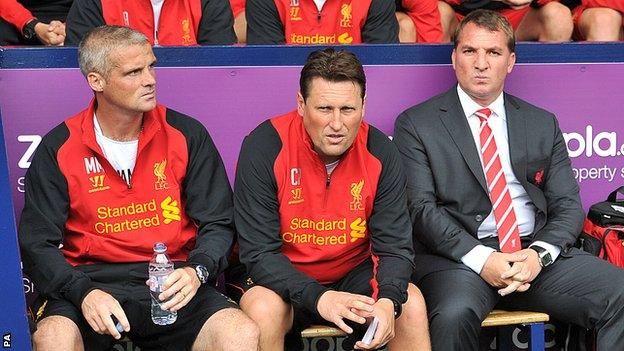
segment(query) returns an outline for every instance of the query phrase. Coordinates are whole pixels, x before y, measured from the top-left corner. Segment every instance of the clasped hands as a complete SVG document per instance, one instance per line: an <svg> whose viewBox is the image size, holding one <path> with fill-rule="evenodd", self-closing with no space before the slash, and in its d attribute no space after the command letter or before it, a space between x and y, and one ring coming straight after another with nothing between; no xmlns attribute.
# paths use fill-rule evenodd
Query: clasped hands
<svg viewBox="0 0 624 351"><path fill-rule="evenodd" d="M47 46L62 46L64 43L66 32L65 23L61 22L57 20L53 20L48 24L41 22L36 24L34 28L36 35L43 44Z"/></svg>
<svg viewBox="0 0 624 351"><path fill-rule="evenodd" d="M522 292L526 291L530 288L530 284L542 270L537 252L528 248L512 253L508 253L494 252L490 254L480 274L481 277L490 285L494 287L499 288L498 293L503 296L516 292Z"/></svg>
<svg viewBox="0 0 624 351"><path fill-rule="evenodd" d="M361 341L357 341L355 345L355 349L368 350L372 350L380 347L384 345L394 337L394 304L390 299L382 298L376 301L370 297L362 295L330 290L322 294L317 303L317 308L319 313L324 319L333 323L346 333L351 334L354 330L346 324L344 318L360 324L370 323L375 316L379 321L374 337L370 344L365 344Z"/></svg>
<svg viewBox="0 0 624 351"><path fill-rule="evenodd" d="M84 317L93 330L100 334L108 334L112 336L116 339L121 339L121 334L117 329L113 320L112 315L116 318L125 332L130 331L130 325L126 315L118 301L111 294L99 289L93 289L84 298L81 305L81 309ZM189 267L175 269L169 276L163 286L164 290L158 297L162 301L172 298L160 307L165 310L176 311L182 308L193 298L201 284L193 268ZM149 280L145 283L149 285Z"/></svg>

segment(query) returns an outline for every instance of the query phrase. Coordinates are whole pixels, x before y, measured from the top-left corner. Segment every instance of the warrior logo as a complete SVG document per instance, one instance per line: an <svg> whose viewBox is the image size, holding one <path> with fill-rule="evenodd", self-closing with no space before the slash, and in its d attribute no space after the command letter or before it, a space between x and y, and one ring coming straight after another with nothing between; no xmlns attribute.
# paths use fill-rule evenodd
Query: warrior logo
<svg viewBox="0 0 624 351"><path fill-rule="evenodd" d="M104 185L105 175L103 174L101 175L97 175L90 177L89 178L92 188L87 192L91 193L110 189L110 187Z"/></svg>
<svg viewBox="0 0 624 351"><path fill-rule="evenodd" d="M302 19L302 17L300 15L300 8L297 2L297 5L292 5L292 3L291 2L290 15L290 20L293 21L301 21Z"/></svg>
<svg viewBox="0 0 624 351"><path fill-rule="evenodd" d="M364 180L360 180L359 182L355 183L351 183L350 188L351 188L350 192L353 198L350 204L350 210L352 211L363 210L362 203L361 205L362 199L361 193L364 184Z"/></svg>
<svg viewBox="0 0 624 351"><path fill-rule="evenodd" d="M292 197L290 201L288 203L289 205L296 204L303 202L304 200L302 197L302 188L300 187L296 188L291 190Z"/></svg>
<svg viewBox="0 0 624 351"><path fill-rule="evenodd" d="M102 187L104 183L104 179L105 175L99 175L92 177L88 177L91 182L92 187L96 188L101 187Z"/></svg>
<svg viewBox="0 0 624 351"><path fill-rule="evenodd" d="M154 174L157 178L155 182L155 190L168 189L169 187L167 181L166 183L166 178L165 171L167 162L165 158L164 160L160 162L156 162L153 167L154 169Z"/></svg>

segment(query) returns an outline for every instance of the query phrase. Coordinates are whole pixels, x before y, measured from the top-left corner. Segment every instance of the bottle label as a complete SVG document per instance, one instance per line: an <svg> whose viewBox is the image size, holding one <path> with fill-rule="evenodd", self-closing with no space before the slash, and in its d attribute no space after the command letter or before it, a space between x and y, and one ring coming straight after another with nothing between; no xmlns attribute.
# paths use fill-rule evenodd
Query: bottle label
<svg viewBox="0 0 624 351"><path fill-rule="evenodd" d="M163 291L162 287L167 279L168 275L164 275L160 276L151 275L149 278L149 286L151 291L155 292L159 292L159 293Z"/></svg>

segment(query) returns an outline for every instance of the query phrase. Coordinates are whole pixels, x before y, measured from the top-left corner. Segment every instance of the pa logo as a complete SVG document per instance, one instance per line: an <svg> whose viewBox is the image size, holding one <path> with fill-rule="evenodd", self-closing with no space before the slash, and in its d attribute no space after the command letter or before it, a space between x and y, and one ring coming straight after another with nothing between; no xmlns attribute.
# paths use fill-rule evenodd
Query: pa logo
<svg viewBox="0 0 624 351"><path fill-rule="evenodd" d="M3 348L11 348L11 333L7 333L3 335L3 340L2 342Z"/></svg>

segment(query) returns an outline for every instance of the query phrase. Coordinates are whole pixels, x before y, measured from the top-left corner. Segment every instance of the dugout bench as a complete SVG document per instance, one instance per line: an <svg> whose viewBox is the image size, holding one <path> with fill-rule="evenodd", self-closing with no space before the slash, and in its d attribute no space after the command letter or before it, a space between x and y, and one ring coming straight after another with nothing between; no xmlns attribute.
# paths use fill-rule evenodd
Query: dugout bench
<svg viewBox="0 0 624 351"><path fill-rule="evenodd" d="M520 325L528 328L529 338L529 345L528 349L531 351L545 351L544 330L544 322L549 321L549 315L544 313L524 311L511 311L493 310L482 323L482 327L497 327L497 333L496 342L498 351L507 351L512 349L512 334L516 326ZM303 338L326 337L342 337L348 335L339 328L322 325L314 325L300 332Z"/></svg>

